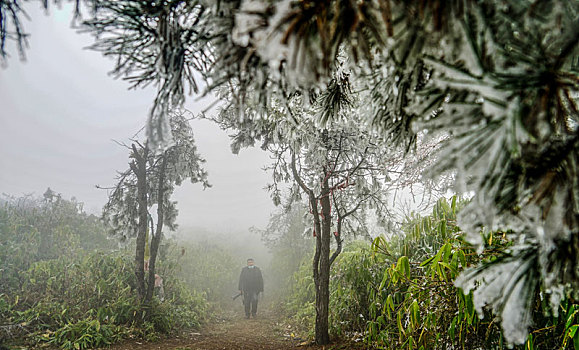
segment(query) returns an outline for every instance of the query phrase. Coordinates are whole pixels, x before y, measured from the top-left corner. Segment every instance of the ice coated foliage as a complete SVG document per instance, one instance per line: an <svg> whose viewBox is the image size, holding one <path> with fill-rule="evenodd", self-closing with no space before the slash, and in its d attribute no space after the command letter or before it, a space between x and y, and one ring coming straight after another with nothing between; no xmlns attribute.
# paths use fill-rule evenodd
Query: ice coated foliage
<svg viewBox="0 0 579 350"><path fill-rule="evenodd" d="M96 0L92 2L95 9L93 18L84 22L86 30L94 34L97 39L92 48L116 59L116 66L113 72L115 76L124 78L131 82L133 88L152 84L157 87L158 92L149 116L147 134L151 147L165 149L171 145L173 141L169 116L171 110L182 106L187 86L193 92L198 93L199 89L193 73L203 70L203 63L195 53L197 45L202 45L199 40L205 33L198 31L198 25L204 10L197 1L165 1L161 2L143 1L116 1Z"/></svg>
<svg viewBox="0 0 579 350"><path fill-rule="evenodd" d="M332 215L334 219L344 216L342 224L351 233L367 232L366 221L367 210L386 212L385 200L391 185L389 168L394 162L394 154L380 141L380 137L367 128L362 127L363 122L353 109L354 101L334 107L336 113L343 117L329 118L328 122L319 123L319 114L327 111L325 105L331 97L326 93L320 95L306 107L302 102L303 96L298 95L284 103L278 98L273 99L266 114L260 116L260 106L246 106L243 111L246 118L239 118L237 107L231 104L224 108L215 119L221 126L232 133L232 151L237 152L243 147L253 146L256 142L260 142L262 148L270 152L274 161L267 169L272 172L273 182L268 186L275 204L281 204L284 196L287 201L284 205L303 203L302 199L309 201L309 189L317 201L325 195L331 196L332 204ZM283 183L290 183L289 192L282 194ZM329 193L324 195L324 181L328 179ZM349 87L340 87L349 91ZM292 117L287 117L288 110ZM346 219L350 214L354 217Z"/></svg>
<svg viewBox="0 0 579 350"><path fill-rule="evenodd" d="M331 0L278 1L258 0L208 1L92 1L87 1L95 11L94 19L86 21L88 30L98 36L94 48L118 60L115 73L132 81L135 87L155 83L159 92L150 116L149 134L152 147L170 145L168 110L183 103L185 86L198 87L192 72L198 71L210 90L229 91L224 95L235 110L240 128L250 124L268 128L262 118L271 109L287 108L277 118L272 139L291 129L284 126L296 122L291 105L297 94L305 107L325 91L330 91L319 115L321 120L339 117L366 122L381 132L377 141L412 151L420 133L447 140L435 158L439 161L427 172L431 179L450 172L456 174L455 191L475 195L458 220L472 242L481 244L480 231L506 230L514 244L511 259L465 272L458 285L478 288L477 307L490 306L499 314L511 313L519 321L506 340L519 344L525 339L525 302L508 295L531 295L539 288L551 293L554 306L561 295L579 290L579 91L579 2L572 0L518 1L492 0L410 1L388 0L343 1ZM0 1L2 44L8 39L26 40L20 29L12 32L8 23L17 24L22 14L19 1ZM342 107L340 75L357 88L353 93L363 100L352 114L327 113L328 108ZM246 146L256 141L255 126L240 132L238 145ZM502 266L508 280L494 274ZM335 73L344 68L352 73L346 77ZM247 104L256 112L245 113ZM512 320L503 318L503 327ZM503 296L486 295L498 291Z"/></svg>
<svg viewBox="0 0 579 350"><path fill-rule="evenodd" d="M146 146L139 148L140 154L147 154L147 183L148 193L147 204L150 209L158 203L163 203L164 213L164 226L172 230L176 229L176 222L177 213L176 202L170 200L174 188L187 179L194 183L202 183L205 188L210 186L207 180L207 172L201 167L205 160L198 154L190 124L183 114L173 113L169 121L174 139L173 145L161 153L155 154L151 152L145 152ZM133 171L129 169L119 175L119 181L109 196L109 200L103 210L103 218L111 230L111 234L123 241L137 236L138 224L137 178ZM158 198L158 186L164 186L163 199ZM160 169L164 159L166 159L166 165L161 178ZM162 177L164 182L159 183ZM130 158L136 158L133 154Z"/></svg>
<svg viewBox="0 0 579 350"><path fill-rule="evenodd" d="M22 8L22 2L17 0L2 0L0 3L0 59L5 60L8 54L6 48L6 44L9 39L17 40L16 41L18 45L19 54L23 57L26 44L26 35L23 31L21 21L21 17L24 16L24 12Z"/></svg>
<svg viewBox="0 0 579 350"><path fill-rule="evenodd" d="M24 29L23 19L27 19L27 14L24 8L24 3L29 2L25 0L0 0L0 63L5 63L10 54L5 45L13 40L16 44L20 58L25 59L25 51L28 46L27 39L29 35ZM74 19L80 19L80 0L68 0L75 3L74 12ZM49 10L49 0L38 1L45 10ZM52 0L55 5L60 6L64 1L62 0Z"/></svg>
<svg viewBox="0 0 579 350"><path fill-rule="evenodd" d="M480 230L510 230L510 237L514 242L511 259L466 272L457 284L465 288L479 285L475 300L479 309L487 305L503 316L502 323L509 343L525 342L528 323L528 296L535 294L540 287L550 295L554 312L563 293L577 291L579 284L579 185L577 169L579 138L577 96L579 84L577 61L579 50L579 4L573 1L515 2L492 1L406 2L387 1L339 2L335 1L302 1L278 5L286 13L279 22L275 8L270 22L264 21L250 42L263 61L270 62L271 58L261 53L275 35L259 36L260 31L283 33L281 44L285 57L280 66L282 71L294 75L289 82L303 89L329 85L342 47L349 56L357 79L365 81L371 94L365 116L395 142L408 148L414 143L417 133L425 131L434 137L448 136L445 146L438 152L438 163L427 172L433 179L447 172L456 172L455 191L475 194L474 198L458 219L471 241L480 243ZM259 9L254 0L242 3L242 9L250 3L252 9ZM242 29L246 31L256 26L245 24ZM361 57L367 58L363 64L358 61ZM270 93L259 89L256 94Z"/></svg>

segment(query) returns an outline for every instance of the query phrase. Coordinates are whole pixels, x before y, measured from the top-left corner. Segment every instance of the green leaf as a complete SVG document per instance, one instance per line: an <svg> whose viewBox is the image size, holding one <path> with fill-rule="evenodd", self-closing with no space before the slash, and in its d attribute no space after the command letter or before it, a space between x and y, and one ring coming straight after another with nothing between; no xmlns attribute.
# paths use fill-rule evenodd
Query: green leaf
<svg viewBox="0 0 579 350"><path fill-rule="evenodd" d="M452 252L452 247L450 243L446 243L441 249L445 250L444 251L442 261L446 263L448 263L450 259Z"/></svg>
<svg viewBox="0 0 579 350"><path fill-rule="evenodd" d="M402 325L402 310L399 310L397 314L397 326L399 330L399 331L401 338L404 334L405 336L405 331Z"/></svg>
<svg viewBox="0 0 579 350"><path fill-rule="evenodd" d="M393 300L391 295L388 295L386 302L386 304L388 312L388 316L390 319L391 315L390 311L394 312L395 311L394 306Z"/></svg>
<svg viewBox="0 0 579 350"><path fill-rule="evenodd" d="M413 229L413 238L416 240L418 240L420 236L420 224L416 224Z"/></svg>
<svg viewBox="0 0 579 350"><path fill-rule="evenodd" d="M411 307L412 315L412 317L416 326L418 326L420 322L420 313L419 306L417 300L414 300Z"/></svg>
<svg viewBox="0 0 579 350"><path fill-rule="evenodd" d="M574 338L575 335L578 328L579 328L579 324L574 324L576 325L572 325L568 330L568 334L570 338ZM579 339L579 336L578 337Z"/></svg>
<svg viewBox="0 0 579 350"><path fill-rule="evenodd" d="M472 297L472 293L470 293L465 295L465 302L469 319L472 319L474 316L474 311L475 313Z"/></svg>
<svg viewBox="0 0 579 350"><path fill-rule="evenodd" d="M534 347L533 335L531 334L533 333L529 334L527 341L525 345L525 350L532 350L536 349Z"/></svg>
<svg viewBox="0 0 579 350"><path fill-rule="evenodd" d="M439 270L438 262L441 261L444 247L442 247L437 253L434 257L431 262L432 263L431 268L431 276L433 279L438 272Z"/></svg>
<svg viewBox="0 0 579 350"><path fill-rule="evenodd" d="M452 321L449 328L448 333L451 341L453 341L455 336L455 331L457 320L457 316L455 316Z"/></svg>
<svg viewBox="0 0 579 350"><path fill-rule="evenodd" d="M575 316L579 310L576 309L576 305L572 305L569 309L565 328L568 329L570 327L574 320Z"/></svg>
<svg viewBox="0 0 579 350"><path fill-rule="evenodd" d="M446 281L447 280L446 275L442 267L443 262L438 262L440 263L436 264L436 270L440 280L442 281Z"/></svg>
<svg viewBox="0 0 579 350"><path fill-rule="evenodd" d="M460 250L457 250L458 257L462 267L465 268L467 267L466 257L465 253L462 249L458 249Z"/></svg>
<svg viewBox="0 0 579 350"><path fill-rule="evenodd" d="M457 272L456 268L453 267L447 263L443 262L440 262L439 264L450 270L452 273L452 278L456 277L457 273Z"/></svg>
<svg viewBox="0 0 579 350"><path fill-rule="evenodd" d="M409 350L413 350L415 346L414 344L414 340L412 336L411 335L408 339L408 348Z"/></svg>
<svg viewBox="0 0 579 350"><path fill-rule="evenodd" d="M447 231L447 227L446 222L445 220L441 220L439 226L439 234L444 238L446 237Z"/></svg>
<svg viewBox="0 0 579 350"><path fill-rule="evenodd" d="M410 277L410 269L409 260L407 256L403 256L399 258L397 263L398 271L400 271L400 273L408 277Z"/></svg>
<svg viewBox="0 0 579 350"><path fill-rule="evenodd" d="M454 253L452 253L452 257L450 263L450 264L456 271L458 268L458 251L454 251Z"/></svg>
<svg viewBox="0 0 579 350"><path fill-rule="evenodd" d="M379 289L382 290L386 286L386 282L390 279L389 269L386 269L384 272L382 280L379 286Z"/></svg>
<svg viewBox="0 0 579 350"><path fill-rule="evenodd" d="M435 258L435 256L433 256L429 258L420 263L419 267L423 267L427 265L432 262Z"/></svg>

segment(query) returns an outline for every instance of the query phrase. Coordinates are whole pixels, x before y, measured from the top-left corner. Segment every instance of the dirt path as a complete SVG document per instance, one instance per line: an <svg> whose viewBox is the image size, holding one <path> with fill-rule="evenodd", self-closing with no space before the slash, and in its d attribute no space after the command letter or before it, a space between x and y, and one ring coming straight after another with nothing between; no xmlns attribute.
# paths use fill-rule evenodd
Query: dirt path
<svg viewBox="0 0 579 350"><path fill-rule="evenodd" d="M198 332L189 333L182 336L165 339L155 343L146 343L134 341L129 341L114 345L109 349L116 350L215 350L221 349L226 350L285 350L289 349L298 350L311 350L352 349L352 346L344 344L337 344L326 346L314 346L301 339L291 337L291 328L280 323L276 315L269 310L261 310L257 318L245 319L241 313L224 315L206 326Z"/></svg>
<svg viewBox="0 0 579 350"><path fill-rule="evenodd" d="M286 335L290 333L278 322L272 312L268 310L262 310L257 318L245 319L242 315L241 311L234 315L229 315L215 323L209 325L203 329L191 343L188 347L190 350L221 349L238 349L242 350L249 349L295 349L299 342Z"/></svg>

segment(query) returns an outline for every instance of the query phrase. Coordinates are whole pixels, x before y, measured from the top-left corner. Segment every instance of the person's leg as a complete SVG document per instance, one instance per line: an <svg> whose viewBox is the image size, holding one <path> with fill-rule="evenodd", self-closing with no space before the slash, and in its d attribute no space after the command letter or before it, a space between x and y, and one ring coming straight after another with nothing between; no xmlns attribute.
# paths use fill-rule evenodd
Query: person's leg
<svg viewBox="0 0 579 350"><path fill-rule="evenodd" d="M250 314L250 306L252 297L252 293L250 293L244 292L243 296L244 300L245 316L247 318L249 318Z"/></svg>
<svg viewBox="0 0 579 350"><path fill-rule="evenodd" d="M258 298L258 293L253 293L252 299L252 303L251 312L253 317L255 317L257 312Z"/></svg>

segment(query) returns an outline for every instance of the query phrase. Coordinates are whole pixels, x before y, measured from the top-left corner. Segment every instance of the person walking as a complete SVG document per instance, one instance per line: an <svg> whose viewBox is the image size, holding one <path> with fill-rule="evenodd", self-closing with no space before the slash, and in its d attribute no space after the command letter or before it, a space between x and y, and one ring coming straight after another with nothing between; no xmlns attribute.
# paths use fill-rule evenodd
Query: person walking
<svg viewBox="0 0 579 350"><path fill-rule="evenodd" d="M254 259L251 258L247 259L247 266L241 269L239 281L239 291L243 296L246 318L250 318L250 313L255 318L257 313L258 297L259 293L264 291L263 277L260 269L254 265Z"/></svg>

